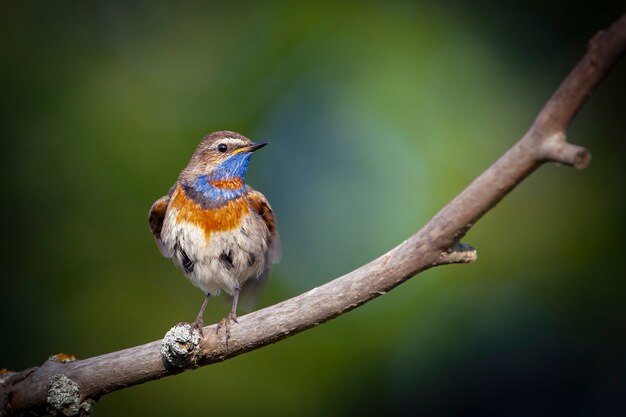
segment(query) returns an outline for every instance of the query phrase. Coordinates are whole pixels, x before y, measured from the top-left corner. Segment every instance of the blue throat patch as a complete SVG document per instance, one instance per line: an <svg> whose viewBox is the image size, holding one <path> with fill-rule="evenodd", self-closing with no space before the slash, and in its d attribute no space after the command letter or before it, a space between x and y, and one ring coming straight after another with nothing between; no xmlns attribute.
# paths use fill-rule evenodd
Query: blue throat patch
<svg viewBox="0 0 626 417"><path fill-rule="evenodd" d="M246 190L246 186L243 182L248 169L250 160L252 153L248 152L243 152L231 156L218 165L210 174L198 176L190 188L203 197L213 202L223 202L242 196ZM210 183L213 181L226 181L240 177L242 181L242 187L237 189L223 188L219 188Z"/></svg>
<svg viewBox="0 0 626 417"><path fill-rule="evenodd" d="M209 180L225 180L238 177L244 180L247 172L252 154L251 152L242 152L231 156L218 165L209 175Z"/></svg>

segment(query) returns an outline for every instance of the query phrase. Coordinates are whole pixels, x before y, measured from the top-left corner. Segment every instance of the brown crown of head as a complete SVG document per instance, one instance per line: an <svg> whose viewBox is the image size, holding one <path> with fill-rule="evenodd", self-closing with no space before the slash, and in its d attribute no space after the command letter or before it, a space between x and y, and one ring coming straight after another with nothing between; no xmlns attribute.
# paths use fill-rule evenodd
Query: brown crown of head
<svg viewBox="0 0 626 417"><path fill-rule="evenodd" d="M188 182L192 182L197 176L209 173L223 161L242 148L252 145L252 141L239 133L231 131L219 131L208 134L204 137L194 152L187 166L181 173L179 179Z"/></svg>

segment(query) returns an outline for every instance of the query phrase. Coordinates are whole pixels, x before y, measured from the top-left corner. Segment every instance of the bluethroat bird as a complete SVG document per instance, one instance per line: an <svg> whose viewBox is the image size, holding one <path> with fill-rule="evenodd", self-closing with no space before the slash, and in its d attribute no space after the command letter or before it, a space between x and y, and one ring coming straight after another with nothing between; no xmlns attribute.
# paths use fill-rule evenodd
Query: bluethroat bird
<svg viewBox="0 0 626 417"><path fill-rule="evenodd" d="M198 315L193 325L201 331L203 324L202 320L209 297L224 291L233 297L232 310L217 327L225 326L228 341L230 321L237 323L237 305L241 288L250 280L258 280L267 275L271 264L277 262L280 252L280 242L274 214L265 196L244 183L252 153L268 143L253 143L241 134L229 131L218 131L205 136L193 154L191 159L167 194L156 201L150 209L149 224L161 253L174 262L191 282L206 294Z"/></svg>

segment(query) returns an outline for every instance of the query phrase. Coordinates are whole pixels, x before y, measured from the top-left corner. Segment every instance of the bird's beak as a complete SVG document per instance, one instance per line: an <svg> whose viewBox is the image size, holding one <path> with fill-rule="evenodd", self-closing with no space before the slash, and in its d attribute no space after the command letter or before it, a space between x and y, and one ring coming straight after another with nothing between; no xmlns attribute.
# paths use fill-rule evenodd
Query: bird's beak
<svg viewBox="0 0 626 417"><path fill-rule="evenodd" d="M252 143L251 145L239 148L234 151L233 154L242 153L253 152L267 145L268 145L269 142L255 142L257 143Z"/></svg>

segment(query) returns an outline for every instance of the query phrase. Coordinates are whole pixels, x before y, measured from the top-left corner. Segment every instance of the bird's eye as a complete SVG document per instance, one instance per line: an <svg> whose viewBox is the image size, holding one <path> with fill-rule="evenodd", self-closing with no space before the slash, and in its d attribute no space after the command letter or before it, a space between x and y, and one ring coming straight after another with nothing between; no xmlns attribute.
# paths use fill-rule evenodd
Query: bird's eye
<svg viewBox="0 0 626 417"><path fill-rule="evenodd" d="M223 153L227 151L228 148L226 144L222 143L218 145L217 148L218 151Z"/></svg>

